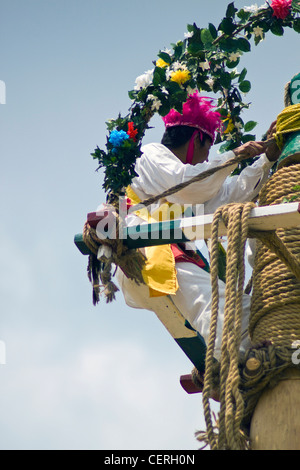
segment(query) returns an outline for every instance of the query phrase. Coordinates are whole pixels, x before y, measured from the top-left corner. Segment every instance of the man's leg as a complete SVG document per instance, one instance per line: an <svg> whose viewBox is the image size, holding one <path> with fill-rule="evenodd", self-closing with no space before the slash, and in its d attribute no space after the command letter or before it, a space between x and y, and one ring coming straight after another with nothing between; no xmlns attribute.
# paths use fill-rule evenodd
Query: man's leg
<svg viewBox="0 0 300 470"><path fill-rule="evenodd" d="M192 263L176 263L177 275L179 286L176 295L172 296L172 300L194 329L197 330L207 343L209 338L212 301L212 294L210 274ZM225 284L219 280L219 311L215 352L216 359L220 359L221 350L222 332L224 318L225 296ZM251 297L244 294L243 299L242 339L241 348L242 353L251 345L248 335L248 325L250 310Z"/></svg>

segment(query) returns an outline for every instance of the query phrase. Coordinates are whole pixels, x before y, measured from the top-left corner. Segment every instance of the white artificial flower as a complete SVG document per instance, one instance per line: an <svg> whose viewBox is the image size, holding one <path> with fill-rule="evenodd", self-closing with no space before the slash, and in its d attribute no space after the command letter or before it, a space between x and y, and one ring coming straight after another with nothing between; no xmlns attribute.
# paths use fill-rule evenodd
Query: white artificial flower
<svg viewBox="0 0 300 470"><path fill-rule="evenodd" d="M208 84L207 85L212 89L214 84L214 79L211 78L207 80L204 82Z"/></svg>
<svg viewBox="0 0 300 470"><path fill-rule="evenodd" d="M195 32L186 32L185 34L184 32L184 37L185 39L189 39L189 38L193 37L194 33Z"/></svg>
<svg viewBox="0 0 300 470"><path fill-rule="evenodd" d="M238 129L238 130L243 128L243 126L241 122L236 122L235 124L235 128Z"/></svg>
<svg viewBox="0 0 300 470"><path fill-rule="evenodd" d="M169 91L163 86L161 89L162 92L167 95L169 94Z"/></svg>
<svg viewBox="0 0 300 470"><path fill-rule="evenodd" d="M162 52L168 54L170 56L172 56L172 51L169 49L166 48L161 51Z"/></svg>
<svg viewBox="0 0 300 470"><path fill-rule="evenodd" d="M220 70L221 68L222 67L218 64L216 64L214 70L214 72L217 72L219 68Z"/></svg>
<svg viewBox="0 0 300 470"><path fill-rule="evenodd" d="M230 133L228 133L226 137L226 140L229 141L233 139L233 135Z"/></svg>
<svg viewBox="0 0 300 470"><path fill-rule="evenodd" d="M154 111L158 111L162 104L160 100L155 96L151 94L149 94L147 98L147 101L152 101L151 109Z"/></svg>
<svg viewBox="0 0 300 470"><path fill-rule="evenodd" d="M246 7L245 7L242 9L246 12L256 13L258 10L258 5L256 4Z"/></svg>
<svg viewBox="0 0 300 470"><path fill-rule="evenodd" d="M237 53L230 53L229 57L228 58L229 61L232 62L236 62L241 56L239 52L235 52Z"/></svg>
<svg viewBox="0 0 300 470"><path fill-rule="evenodd" d="M259 8L258 10L266 9L269 8L269 4L267 2L265 3L260 7Z"/></svg>
<svg viewBox="0 0 300 470"><path fill-rule="evenodd" d="M182 70L187 70L187 66L184 64L178 61L176 61L172 66L173 71Z"/></svg>
<svg viewBox="0 0 300 470"><path fill-rule="evenodd" d="M263 9L265 9L269 7L269 6L266 2L265 4L259 7L255 4L247 7L245 7L242 9L246 12L249 12L254 14Z"/></svg>
<svg viewBox="0 0 300 470"><path fill-rule="evenodd" d="M255 37L259 37L263 38L264 36L264 32L262 28L258 26L254 28L253 27L253 32L255 36Z"/></svg>
<svg viewBox="0 0 300 470"><path fill-rule="evenodd" d="M189 96L190 95L191 95L197 92L199 90L196 88L191 88L189 85L186 89L186 90Z"/></svg>
<svg viewBox="0 0 300 470"><path fill-rule="evenodd" d="M153 79L153 69L151 70L149 70L143 74L137 77L135 81L136 85L135 85L134 89L138 91L144 88L145 88L151 84Z"/></svg>
<svg viewBox="0 0 300 470"><path fill-rule="evenodd" d="M210 65L207 59L205 62L200 62L199 65L200 67L203 71L208 70L210 69Z"/></svg>

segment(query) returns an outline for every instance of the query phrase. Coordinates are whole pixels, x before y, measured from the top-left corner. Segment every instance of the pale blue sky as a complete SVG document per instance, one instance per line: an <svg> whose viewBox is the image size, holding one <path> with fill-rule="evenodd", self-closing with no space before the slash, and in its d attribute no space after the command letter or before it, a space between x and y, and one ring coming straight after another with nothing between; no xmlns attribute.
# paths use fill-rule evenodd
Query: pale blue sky
<svg viewBox="0 0 300 470"><path fill-rule="evenodd" d="M194 430L204 429L201 395L185 395L179 384L179 375L191 372L191 364L151 312L127 309L120 293L116 302L107 306L103 301L95 309L91 300L91 289L86 274L86 259L75 248L72 237L82 229L87 212L93 211L104 199L101 173L95 173L96 164L89 155L97 145L104 147L106 139L106 120L127 113L130 103L127 93L133 86L136 77L151 68L158 51L183 38L187 23L196 22L201 28L211 22L217 25L223 17L228 2L221 0L159 0L104 1L98 0L0 0L0 79L6 83L6 105L0 105L0 152L1 156L0 195L2 228L0 232L0 290L1 308L0 339L6 343L7 363L0 366L0 449L197 449ZM253 86L248 98L253 103L246 117L260 122L256 132L259 139L283 107L284 84L299 71L299 37L289 30L282 39L269 33L265 41L242 58L241 67L246 66ZM155 128L147 133L145 142L160 139L162 128L160 119L154 119ZM248 2L236 1L236 7L242 7Z"/></svg>

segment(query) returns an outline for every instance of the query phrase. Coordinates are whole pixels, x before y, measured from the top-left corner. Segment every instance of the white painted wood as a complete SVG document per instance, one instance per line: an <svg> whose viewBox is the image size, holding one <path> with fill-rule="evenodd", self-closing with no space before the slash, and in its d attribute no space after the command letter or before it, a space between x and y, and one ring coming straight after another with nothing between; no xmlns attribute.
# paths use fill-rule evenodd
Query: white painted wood
<svg viewBox="0 0 300 470"><path fill-rule="evenodd" d="M300 202L292 202L294 203L289 203L270 206L257 207L252 210L248 221L250 230L269 231L279 228L291 228L300 226ZM214 215L210 214L206 215L181 219L181 228L185 235L191 242L202 238L207 239L211 238L211 228ZM219 229L220 236L226 236L227 230L224 224L220 222Z"/></svg>

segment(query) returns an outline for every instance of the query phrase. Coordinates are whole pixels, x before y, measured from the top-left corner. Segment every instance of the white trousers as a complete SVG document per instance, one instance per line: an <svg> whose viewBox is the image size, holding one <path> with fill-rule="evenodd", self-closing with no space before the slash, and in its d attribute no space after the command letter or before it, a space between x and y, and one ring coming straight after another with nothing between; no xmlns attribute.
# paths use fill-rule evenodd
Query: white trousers
<svg viewBox="0 0 300 470"><path fill-rule="evenodd" d="M191 325L204 339L207 344L209 336L212 302L212 292L211 287L210 274L205 271L194 264L185 262L176 263L177 276L179 288L175 295L172 295L172 300L181 313ZM129 280L118 268L117 273L117 279L124 296L126 304L131 307L144 309L155 311L155 307L159 301L159 297L150 298L149 293L149 289L146 285L137 286L135 282ZM222 334L224 319L225 295L225 284L219 280L219 310L217 328L217 334L214 355L216 359L220 359L221 350ZM251 345L248 335L248 327L251 297L244 293L243 299L242 340L240 352L245 352Z"/></svg>

